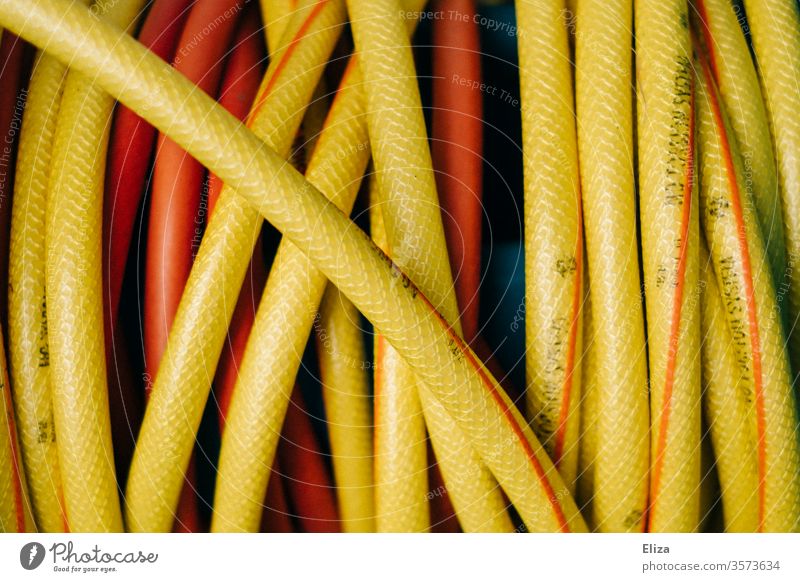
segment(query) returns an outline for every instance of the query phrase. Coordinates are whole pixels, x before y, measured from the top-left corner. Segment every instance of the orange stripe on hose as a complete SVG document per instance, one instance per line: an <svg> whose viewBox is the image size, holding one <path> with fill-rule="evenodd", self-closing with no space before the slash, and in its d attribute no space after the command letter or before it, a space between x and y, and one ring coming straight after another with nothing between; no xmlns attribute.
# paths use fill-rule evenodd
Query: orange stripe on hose
<svg viewBox="0 0 800 582"><path fill-rule="evenodd" d="M710 28L708 15L704 0L696 0L695 5L702 24L702 32L708 52L711 67L713 71L715 80L719 80L719 73L714 45L714 40ZM699 46L697 42L695 44Z"/></svg>
<svg viewBox="0 0 800 582"><path fill-rule="evenodd" d="M737 228L737 238L741 256L748 316L748 321L751 343L756 402L757 442L759 483L758 481L759 532L763 531L766 509L766 424L760 340L755 298L750 252L747 242L745 226L741 202L741 195L736 177L733 159L720 105L707 60L701 54L700 58L715 123L719 132L726 174L731 192L731 205Z"/></svg>
<svg viewBox="0 0 800 582"><path fill-rule="evenodd" d="M554 451L554 464L558 468L562 457L570 406L575 368L575 361L578 331L580 318L579 314L583 292L583 239L582 216L582 207L580 199L577 205L577 224L578 224L575 255L576 259L576 267L575 284L573 293L572 318L570 325L569 342L567 349L567 374L565 378L557 431L555 436Z"/></svg>
<svg viewBox="0 0 800 582"><path fill-rule="evenodd" d="M673 302L671 326L663 400L661 408L661 416L652 481L651 496L646 523L652 525L659 489L671 409L671 400L673 391L679 339L682 305L684 289L687 251L693 189L695 140L694 131L695 124L694 113L694 89L692 85L691 94L687 163L684 181L683 208L681 227L681 243L677 275L677 284Z"/></svg>
<svg viewBox="0 0 800 582"><path fill-rule="evenodd" d="M277 80L297 46L299 42L305 35L310 26L322 11L329 0L321 0L311 11L281 56L280 60L276 66L273 74L266 83L264 88L258 98L258 102L251 111L247 119L246 124L249 128L253 120L257 118Z"/></svg>
<svg viewBox="0 0 800 582"><path fill-rule="evenodd" d="M537 477L546 493L558 523L560 531L568 533L570 529L562 508L540 462L518 422L490 378L487 375L481 362L477 360L461 338L453 332L452 328L426 297L409 281L409 286L429 309L431 313L444 326L446 334L472 367L478 375L494 401L500 407L503 417L519 440ZM385 256L384 260L389 261L393 268L398 274L403 272Z"/></svg>

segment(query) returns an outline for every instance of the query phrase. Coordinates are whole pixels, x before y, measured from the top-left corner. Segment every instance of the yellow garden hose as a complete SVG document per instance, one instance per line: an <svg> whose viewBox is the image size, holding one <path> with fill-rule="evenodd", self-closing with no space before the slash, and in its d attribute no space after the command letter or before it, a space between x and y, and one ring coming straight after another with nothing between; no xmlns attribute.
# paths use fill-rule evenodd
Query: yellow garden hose
<svg viewBox="0 0 800 582"><path fill-rule="evenodd" d="M582 194L592 311L592 327L596 333L589 357L593 369L583 376L584 390L591 381L594 393L585 395L582 410L588 409L591 418L588 458L594 460L594 491L593 520L603 529L619 529L618 509L642 508L645 503L649 465L649 424L647 367L640 283L634 174L632 68L631 55L633 6L629 1L585 0L577 4L576 53L576 106ZM586 435L581 433L581 448Z"/></svg>
<svg viewBox="0 0 800 582"><path fill-rule="evenodd" d="M0 331L0 533L22 533L36 531L29 499L23 462L20 453L11 395L9 390L7 368L4 349L2 347L2 334Z"/></svg>
<svg viewBox="0 0 800 582"><path fill-rule="evenodd" d="M754 427L758 474L758 531L793 531L800 526L800 483L797 478L800 467L800 452L796 435L797 414L782 326L766 254L753 204L742 185L743 170L740 157L715 86L710 66L701 58L698 67L697 82L698 90L697 113L700 148L700 200L705 232L737 359L745 376L752 379L753 392L748 396L751 421Z"/></svg>
<svg viewBox="0 0 800 582"><path fill-rule="evenodd" d="M524 189L527 413L536 433L558 468L570 491L574 491L578 455L580 386L581 374L575 358L580 353L583 247L580 189L569 44L561 4L542 0L516 0L520 82Z"/></svg>
<svg viewBox="0 0 800 582"><path fill-rule="evenodd" d="M19 148L12 217L9 268L9 342L12 385L22 451L27 471L33 509L39 531L62 532L66 527L51 393L47 314L45 290L46 265L45 232L45 213L47 206L47 188L52 156L52 148L66 72L64 65L49 55L39 54L32 74Z"/></svg>
<svg viewBox="0 0 800 582"><path fill-rule="evenodd" d="M695 0L696 22L721 98L730 120L732 137L736 140L743 162L745 174L743 184L750 198L754 200L771 265L771 271L777 287L790 282L786 268L783 219L777 176L777 170L765 105L754 63L736 13L730 0Z"/></svg>
<svg viewBox="0 0 800 582"><path fill-rule="evenodd" d="M123 527L116 480L110 426L103 332L101 238L105 158L111 117L115 101L91 77L78 72L70 72L66 79L53 148L52 170L48 186L46 225L48 312L48 336L50 344L52 393L59 461L61 469L67 519L70 530L76 532L121 531ZM105 0L98 3L95 11L115 26L125 28L134 24L145 0Z"/></svg>
<svg viewBox="0 0 800 582"><path fill-rule="evenodd" d="M745 0L745 6L767 111L777 164L778 182L782 203L786 249L787 271L790 281L788 286L784 283L785 277L779 278L781 285L777 290L780 302L788 295L789 307L789 334L790 350L795 377L800 369L800 332L798 318L800 314L800 115L800 11L796 4L785 0Z"/></svg>
<svg viewBox="0 0 800 582"><path fill-rule="evenodd" d="M687 5L686 0L636 0L635 8L640 205L650 371L651 443L650 498L648 517L649 531L694 531L699 525L700 447L700 394L698 266L699 213L693 184L694 144L694 103ZM623 523L614 519L614 525L636 530L642 517L642 488L636 488L640 493L636 500L618 508L628 515Z"/></svg>
<svg viewBox="0 0 800 582"><path fill-rule="evenodd" d="M293 15L294 10L298 8L299 0L260 0L260 4L262 15L264 22L264 32L266 37L268 52L271 56L277 54L283 34Z"/></svg>
<svg viewBox="0 0 800 582"><path fill-rule="evenodd" d="M714 273L713 265L703 241L700 254L702 299L702 371L704 388L703 403L705 416L709 426L716 464L720 481L725 530L729 532L755 532L758 528L758 485L757 462L755 451L755 432L749 409L751 405L747 396L752 392L752 381L744 374L738 362L731 334L729 330L722 297Z"/></svg>
<svg viewBox="0 0 800 582"><path fill-rule="evenodd" d="M374 337L374 465L376 528L379 532L424 532L430 527L427 438L425 419L423 415L421 398L413 372L381 334L377 332ZM370 180L370 233L375 244L384 252L389 253L388 236L386 232L384 211L377 174L373 173Z"/></svg>
<svg viewBox="0 0 800 582"><path fill-rule="evenodd" d="M584 531L585 525L557 472L517 410L468 348L454 335L418 289L369 242L368 238L301 176L241 124L224 112L208 97L192 91L191 85L129 38L93 17L88 11L62 0L0 0L0 21L36 44L42 45L76 69L86 72L99 71L103 86L158 127L248 199L290 239L304 251L400 351L459 424L509 496L531 531ZM185 461L168 446L161 451L175 462ZM198 396L187 391L185 406L195 408Z"/></svg>
<svg viewBox="0 0 800 582"><path fill-rule="evenodd" d="M373 482L373 417L363 336L359 323L360 315L352 303L333 286L329 284L321 303L318 320L315 324L326 418L329 432L336 489L342 523L342 532L375 532L375 512Z"/></svg>
<svg viewBox="0 0 800 582"><path fill-rule="evenodd" d="M350 0L348 4L364 87L379 209L385 234L373 225L373 239L389 253L395 263L414 280L457 334L461 333L458 311L420 98L413 59L398 0L369 1ZM398 353L378 334L376 341L376 511L378 531L423 531L429 526L425 429L427 424L442 474L462 526L467 531L509 531L511 527L497 486L455 423L425 385L417 379Z"/></svg>

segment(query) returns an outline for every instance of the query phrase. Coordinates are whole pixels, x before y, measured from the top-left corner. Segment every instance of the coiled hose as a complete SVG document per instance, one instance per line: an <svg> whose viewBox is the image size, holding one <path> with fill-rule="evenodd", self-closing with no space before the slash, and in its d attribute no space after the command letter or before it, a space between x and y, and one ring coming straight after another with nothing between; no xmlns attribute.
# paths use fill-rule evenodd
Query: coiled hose
<svg viewBox="0 0 800 582"><path fill-rule="evenodd" d="M6 26L25 21L24 36L35 43L46 44L57 56L81 71L101 71L103 86L147 118L254 203L285 235L302 249L402 353L459 424L510 497L531 530L583 531L586 527L570 495L555 496L554 491L563 491L564 483L520 415L470 351L449 329L427 300L396 267L392 265L344 215L328 204L320 193L210 99L191 91L191 86L131 40L64 0L35 1L1 0L0 18ZM204 402L188 393L183 406L194 408ZM274 184L283 196L265 194L264 184ZM355 272L370 278L369 291L363 286L364 277L352 277ZM162 451L175 462L182 456L169 456L170 446ZM197 126L191 120L198 117L208 121ZM449 387L462 386L457 397ZM164 473L150 473L151 479Z"/></svg>

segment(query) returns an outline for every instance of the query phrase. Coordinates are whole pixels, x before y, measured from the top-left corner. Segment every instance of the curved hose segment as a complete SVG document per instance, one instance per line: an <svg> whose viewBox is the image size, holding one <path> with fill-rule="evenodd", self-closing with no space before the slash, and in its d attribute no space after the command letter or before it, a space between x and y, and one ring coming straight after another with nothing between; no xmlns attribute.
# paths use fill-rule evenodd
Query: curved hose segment
<svg viewBox="0 0 800 582"><path fill-rule="evenodd" d="M385 233L371 232L379 247L383 243L400 269L408 273L452 325L452 331L460 335L458 312L419 92L415 80L416 74L399 3L393 0L374 2L352 0L348 3L364 87L378 198ZM498 532L512 529L496 484L455 422L392 346L380 345L376 352L376 506L378 531L425 531L430 525L427 488L427 453L425 443L425 428L427 424L442 474L462 526L469 531L498 527ZM418 414L421 403L424 416Z"/></svg>
<svg viewBox="0 0 800 582"><path fill-rule="evenodd" d="M586 527L558 472L518 411L468 347L451 330L432 305L392 262L313 186L251 132L201 92L192 91L194 86L122 33L66 0L0 0L0 22L35 44L44 45L56 56L81 72L99 71L103 86L160 129L218 175L255 207L297 245L409 361L420 379L427 384L458 423L524 519L530 531L585 531ZM177 486L168 488L172 505L177 497L181 474L191 452L173 444L182 441L166 426L146 420L142 435L153 431L143 452L141 439L136 453L152 460L154 452L179 469L145 471L137 478L159 490L164 483L162 474L178 473ZM172 417L191 436L196 428L195 411L202 408L208 388L187 390L188 375L174 389L184 401ZM147 415L168 413L168 398L160 398L155 390ZM202 305L207 320L219 321L216 309L207 302ZM137 508L158 498L136 490ZM231 312L220 307L219 314L229 318ZM131 526L141 528L141 521L132 519ZM160 432L164 447L155 446Z"/></svg>
<svg viewBox="0 0 800 582"><path fill-rule="evenodd" d="M373 415L363 335L360 324L360 315L352 303L333 286L329 284L321 303L318 319L315 323L323 395L332 455L334 473L342 530L349 533L375 532L375 507L373 481Z"/></svg>
<svg viewBox="0 0 800 582"><path fill-rule="evenodd" d="M20 453L11 395L8 386L8 376L4 349L0 348L0 533L22 533L36 531L28 494L24 467ZM0 347L2 344L2 335L0 331Z"/></svg>
<svg viewBox="0 0 800 582"><path fill-rule="evenodd" d="M207 211L207 199L203 200L205 169L176 144L160 134L153 167L146 260L145 264L144 333L145 366L149 377L155 377L167 342L169 332L192 265L193 257L201 239ZM242 0L199 0L193 7L180 38L172 65L205 93L216 96L224 63L224 56L235 31Z"/></svg>
<svg viewBox="0 0 800 582"><path fill-rule="evenodd" d="M226 347L221 354L215 377L216 396L219 413L220 431L224 429L224 421L238 375L238 371L254 319L257 302L263 291L267 276L260 239L256 244L251 262L231 320ZM245 119L256 97L263 72L261 64L265 58L258 11L251 8L245 17L234 42L235 47L227 65L220 92L219 103L240 120ZM209 218L213 215L216 204L223 190L223 181L213 174L209 176L208 193L208 206Z"/></svg>
<svg viewBox="0 0 800 582"><path fill-rule="evenodd" d="M64 532L67 528L62 501L61 473L59 467L50 383L50 365L45 284L46 272L45 217L48 195L47 188L52 156L52 149L66 71L61 62L46 54L40 54L33 69L20 141L16 171L15 202L12 209L9 273L9 342L12 385L22 452L27 469L34 514L39 530L45 532Z"/></svg>
<svg viewBox="0 0 800 582"><path fill-rule="evenodd" d="M631 45L634 7L630 1L585 0L577 4L576 55L576 106L582 194L592 311L593 345L587 349L592 369L582 376L585 394L582 408L593 418L580 420L592 436L584 442L582 433L581 449L586 446L587 469L592 472L586 484L596 497L592 518L601 529L617 529L621 526L619 511L642 507L646 491L649 457L649 423L647 366L639 266L634 171L633 113Z"/></svg>
<svg viewBox="0 0 800 582"><path fill-rule="evenodd" d="M483 96L479 89L462 81L480 82L482 78L478 27L475 23L475 0L438 0L432 10L446 14L459 14L458 18L435 20L433 31L433 101L431 150L446 240L464 337L469 343L479 334L479 296L481 269L483 158L482 154Z"/></svg>
<svg viewBox="0 0 800 582"><path fill-rule="evenodd" d="M731 126L731 139L735 139L743 162L746 175L743 185L748 195L755 203L776 287L791 283L787 275L784 236L784 222L775 160L766 109L754 63L739 21L742 16L729 0L694 0L696 12L693 16L694 28L701 33L702 47L707 57Z"/></svg>
<svg viewBox="0 0 800 582"><path fill-rule="evenodd" d="M122 531L122 522L113 459L109 417L102 302L102 208L105 159L114 100L92 78L76 71L68 74L58 118L47 197L46 234L48 309L48 333L51 357L51 377L58 451L68 523L72 532ZM97 4L97 12L113 26L125 28L134 24L144 4L144 0L106 0Z"/></svg>
<svg viewBox="0 0 800 582"><path fill-rule="evenodd" d="M104 217L104 279L107 283L103 295L106 312L106 333L108 337L116 327L120 298L135 222L145 190L152 161L151 157L156 138L156 130L128 108L120 105L115 112L112 135L110 139L105 184ZM180 35L189 12L191 0L156 0L149 11L138 37L139 42L167 62L171 62Z"/></svg>
<svg viewBox="0 0 800 582"><path fill-rule="evenodd" d="M700 394L698 264L699 213L694 188L694 87L692 75L687 5L685 1L636 0L635 8L640 205L650 371L651 441L650 501L647 520L650 531L694 531L699 525L700 448ZM642 506L647 490L640 475L628 486L638 494L616 512L615 528L635 530L642 526Z"/></svg>
<svg viewBox="0 0 800 582"><path fill-rule="evenodd" d="M789 344L795 380L800 370L800 117L797 113L800 109L800 10L795 3L779 0L745 0L745 6L769 122L777 165L778 185L782 202L787 269L789 284L781 277L776 280L782 285L777 289L780 302L788 295L789 309Z"/></svg>
<svg viewBox="0 0 800 582"><path fill-rule="evenodd" d="M299 523L300 531L311 533L336 533L341 531L339 515L337 510L335 492L323 454L299 389L295 388L285 416L281 444L279 448L280 466L284 474L284 479L287 495Z"/></svg>
<svg viewBox="0 0 800 582"><path fill-rule="evenodd" d="M756 436L750 411L751 403L748 396L752 391L752 381L742 372L728 325L722 296L715 277L713 265L704 241L701 245L702 348L703 402L704 414L709 426L715 460L720 482L725 532L755 532L758 528L758 474L755 442Z"/></svg>
<svg viewBox="0 0 800 582"><path fill-rule="evenodd" d="M170 463L163 453L170 450L188 458L215 368L227 334L228 326L255 243L261 230L262 218L226 188L220 198L203 240L184 294L183 309L178 310L173 326L173 341L169 344L157 376L152 396L161 403L154 408L152 399L140 436L128 486L128 510L130 528L161 531L171 514L180 478L180 464ZM343 5L333 2L309 2L296 16L287 32L295 41L281 50L271 64L249 117L249 125L271 145L286 156L301 119L304 108L317 82L344 19ZM264 493L263 489L257 498L251 530L257 529ZM151 499L162 494L163 504L153 505ZM258 376L253 386L263 387L264 377ZM153 474L161 475L158 483L150 481Z"/></svg>
<svg viewBox="0 0 800 582"><path fill-rule="evenodd" d="M517 15L523 150L526 335L526 400L528 416L537 435L562 475L570 492L574 491L578 454L581 372L575 357L581 353L581 302L583 290L583 230L569 43L560 4L541 0L516 0Z"/></svg>
<svg viewBox="0 0 800 582"><path fill-rule="evenodd" d="M793 531L800 526L800 483L796 477L800 468L800 452L796 434L797 419L795 399L778 306L754 204L744 189L742 164L719 98L709 64L701 58L698 68L698 135L702 156L700 160L701 206L705 233L726 312L736 357L744 375L752 381L752 391L748 396L754 430L758 469L758 531Z"/></svg>

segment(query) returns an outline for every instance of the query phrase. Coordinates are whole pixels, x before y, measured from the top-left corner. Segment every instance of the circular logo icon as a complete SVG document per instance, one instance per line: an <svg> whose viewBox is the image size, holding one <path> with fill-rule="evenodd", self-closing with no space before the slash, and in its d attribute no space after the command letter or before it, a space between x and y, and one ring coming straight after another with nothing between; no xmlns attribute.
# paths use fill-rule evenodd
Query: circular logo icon
<svg viewBox="0 0 800 582"><path fill-rule="evenodd" d="M20 562L23 568L27 570L33 570L41 565L45 557L46 552L44 546L37 542L30 542L23 546L20 552Z"/></svg>

